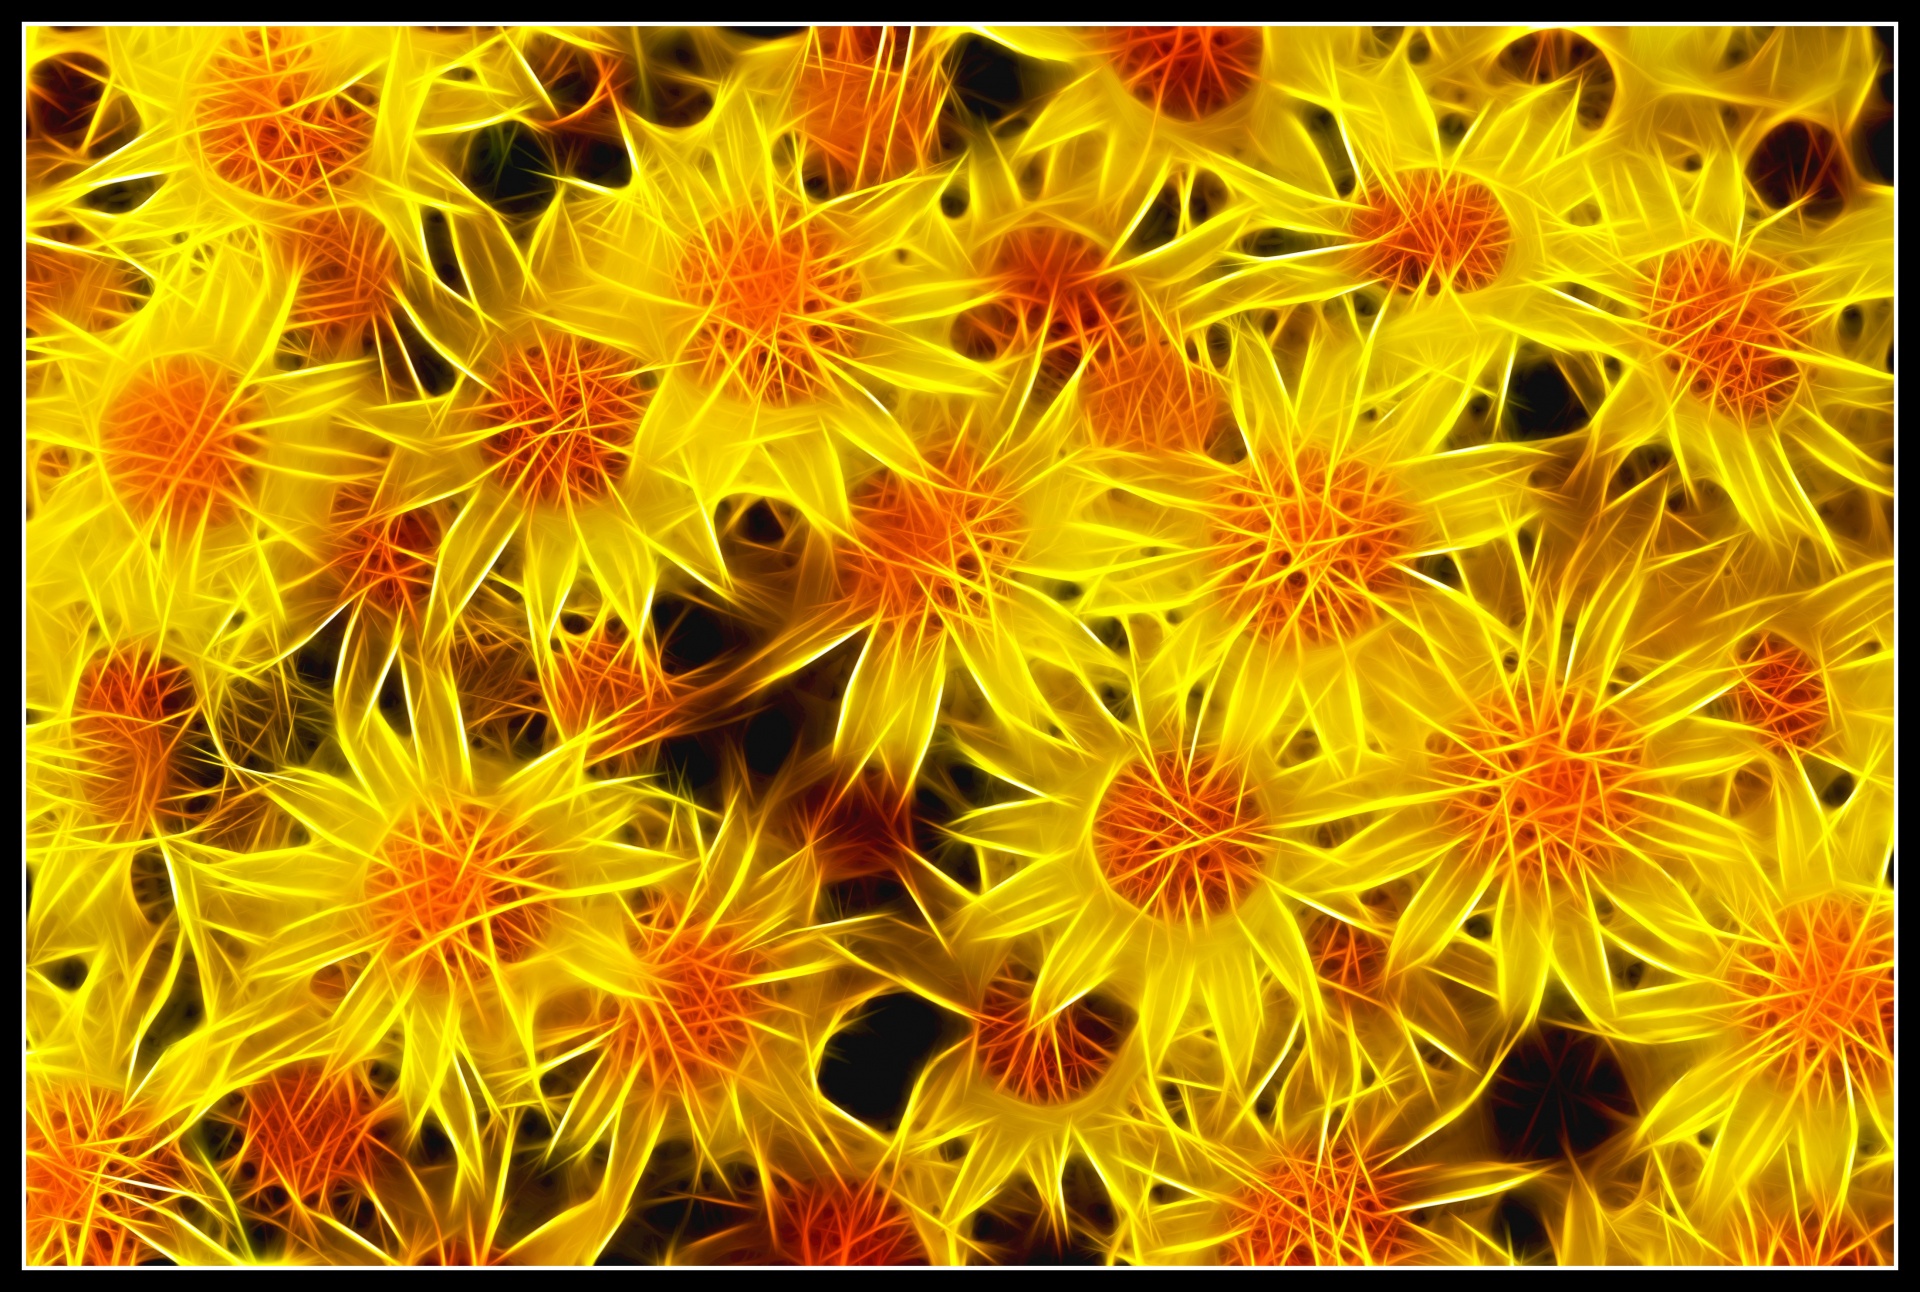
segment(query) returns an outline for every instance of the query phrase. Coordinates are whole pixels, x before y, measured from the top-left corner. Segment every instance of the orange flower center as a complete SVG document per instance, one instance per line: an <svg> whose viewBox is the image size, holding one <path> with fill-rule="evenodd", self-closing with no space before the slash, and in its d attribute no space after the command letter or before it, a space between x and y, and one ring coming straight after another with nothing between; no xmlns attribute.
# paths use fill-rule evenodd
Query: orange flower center
<svg viewBox="0 0 1920 1292"><path fill-rule="evenodd" d="M432 512L424 509L382 513L375 503L374 491L361 486L350 486L337 493L333 508L336 531L346 535L333 564L344 572L346 596L363 596L383 610L418 609L429 595L434 581L436 552L440 539L439 523Z"/></svg>
<svg viewBox="0 0 1920 1292"><path fill-rule="evenodd" d="M1814 1081L1838 1086L1845 1077L1858 1085L1889 1076L1893 1067L1893 922L1888 912L1835 898L1791 907L1780 921L1778 941L1742 946L1736 953L1730 977L1736 995L1739 1022L1751 1038L1760 1061L1799 1084Z"/></svg>
<svg viewBox="0 0 1920 1292"><path fill-rule="evenodd" d="M113 257L31 242L26 248L25 273L26 326L34 333L47 332L58 318L88 333L104 331L139 309L142 275L131 264Z"/></svg>
<svg viewBox="0 0 1920 1292"><path fill-rule="evenodd" d="M1303 1152L1284 1154L1272 1165L1259 1185L1244 1192L1237 1201L1238 1231L1227 1245L1229 1263L1249 1266L1382 1265L1404 1260L1414 1250L1416 1234L1399 1210L1401 1189L1398 1177L1375 1170L1351 1144L1342 1140Z"/></svg>
<svg viewBox="0 0 1920 1292"><path fill-rule="evenodd" d="M1723 245L1702 241L1662 257L1654 268L1648 301L1648 327L1689 389L1698 397L1743 420L1766 416L1788 401L1801 383L1800 326L1791 289L1755 258L1736 266Z"/></svg>
<svg viewBox="0 0 1920 1292"><path fill-rule="evenodd" d="M691 353L707 383L730 377L744 398L782 405L826 393L833 363L851 357L857 335L850 308L861 297L860 279L831 232L816 221L801 220L793 213L743 207L710 223L686 253L678 275L680 297L707 311L691 343Z"/></svg>
<svg viewBox="0 0 1920 1292"><path fill-rule="evenodd" d="M549 699L563 734L571 738L592 732L588 755L590 762L614 758L669 736L675 730L686 688L663 668L649 641L629 634L602 634L564 639L549 679Z"/></svg>
<svg viewBox="0 0 1920 1292"><path fill-rule="evenodd" d="M1051 1013L1039 1013L1030 984L1004 972L990 984L977 1017L975 1045L982 1069L1004 1091L1030 1103L1049 1104L1074 1100L1094 1086L1112 1064L1120 1039L1116 1028L1081 999Z"/></svg>
<svg viewBox="0 0 1920 1292"><path fill-rule="evenodd" d="M1736 1230L1734 1246L1741 1266L1810 1267L1875 1266L1888 1263L1891 1253L1890 1225L1871 1232L1844 1214L1824 1214L1811 1208L1799 1212L1789 1211L1781 1218L1751 1214Z"/></svg>
<svg viewBox="0 0 1920 1292"><path fill-rule="evenodd" d="M183 666L140 649L125 654L109 653L88 664L75 705L75 730L81 752L83 771L95 811L120 842L140 837L154 824L171 825L182 813L176 799L187 789L180 774L179 757L197 701L191 676Z"/></svg>
<svg viewBox="0 0 1920 1292"><path fill-rule="evenodd" d="M831 190L849 191L899 178L930 157L937 144L938 115L946 93L940 73L927 51L924 33L897 27L849 27L817 30L796 90L796 102L801 108L801 132L824 166Z"/></svg>
<svg viewBox="0 0 1920 1292"><path fill-rule="evenodd" d="M1270 479L1253 470L1239 471L1225 480L1210 508L1215 559L1229 610L1265 638L1295 639L1310 645L1352 636L1376 621L1379 597L1402 582L1397 562L1404 556L1408 513L1385 475L1352 458L1330 465L1318 451L1308 451L1291 464L1270 470Z"/></svg>
<svg viewBox="0 0 1920 1292"><path fill-rule="evenodd" d="M852 501L855 543L842 552L842 581L857 612L874 614L891 623L926 622L931 615L946 621L980 621L986 619L1024 540L1024 524L1015 507L999 493L998 482L992 472L974 468L955 452L944 471L936 469L929 480L914 480L882 469L855 491Z"/></svg>
<svg viewBox="0 0 1920 1292"><path fill-rule="evenodd" d="M927 1264L925 1250L909 1217L874 1183L852 1189L840 1181L824 1181L796 1188L777 1199L774 1235L777 1259L799 1266L895 1266Z"/></svg>
<svg viewBox="0 0 1920 1292"><path fill-rule="evenodd" d="M534 952L550 921L549 859L532 847L515 827L485 809L469 805L441 813L423 811L390 833L378 849L366 884L375 927L402 961L426 964L450 975L472 979L497 962L512 963Z"/></svg>
<svg viewBox="0 0 1920 1292"><path fill-rule="evenodd" d="M97 1088L54 1091L28 1103L26 1123L25 1197L27 1261L35 1265L131 1266L154 1254L129 1223L185 1189L185 1174L172 1150L138 1128L117 1096Z"/></svg>
<svg viewBox="0 0 1920 1292"><path fill-rule="evenodd" d="M1038 345L1068 367L1086 353L1100 353L1133 336L1138 326L1138 308L1130 285L1106 268L1103 252L1085 236L1055 226L1030 226L1013 231L999 244L990 278L997 298L969 312L963 319L972 338L967 345L986 358Z"/></svg>
<svg viewBox="0 0 1920 1292"><path fill-rule="evenodd" d="M124 504L138 521L156 520L177 536L227 521L239 510L255 468L247 453L258 443L247 425L254 410L228 374L201 360L180 357L156 362L125 384L107 413L102 427L108 474Z"/></svg>
<svg viewBox="0 0 1920 1292"><path fill-rule="evenodd" d="M398 261L380 221L354 207L329 208L299 220L288 235L301 277L289 326L313 330L319 350L331 350L358 342L372 325L385 316L390 305Z"/></svg>
<svg viewBox="0 0 1920 1292"><path fill-rule="evenodd" d="M1512 238L1511 225L1496 196L1483 184L1460 175L1419 171L1391 178L1377 187L1355 216L1353 228L1367 272L1401 290L1416 291L1423 285L1434 295L1447 286L1463 292L1485 288L1496 279L1504 266Z"/></svg>
<svg viewBox="0 0 1920 1292"><path fill-rule="evenodd" d="M310 1064L281 1069L245 1091L246 1107L241 1161L255 1168L247 1183L253 1194L274 1186L285 1191L291 1203L321 1205L337 1186L365 1186L383 1148L375 1136L376 1099L352 1074L328 1075Z"/></svg>
<svg viewBox="0 0 1920 1292"><path fill-rule="evenodd" d="M634 436L651 394L632 370L631 361L599 343L566 334L543 340L513 356L499 376L495 397L476 410L483 420L497 428L486 442L487 453L500 464L510 485L545 503L595 499L608 492L623 463L631 456Z"/></svg>
<svg viewBox="0 0 1920 1292"><path fill-rule="evenodd" d="M701 1081L729 1072L751 1045L755 1020L771 1005L766 990L752 980L765 969L760 956L730 931L673 926L670 912L642 932L640 993L625 1004L627 1019L623 1042L638 1061L648 1066L657 1085L695 1089Z"/></svg>
<svg viewBox="0 0 1920 1292"><path fill-rule="evenodd" d="M255 28L234 37L215 54L206 71L207 90L200 107L202 145L214 170L226 181L255 196L292 204L315 205L336 197L340 185L358 170L373 135L373 115L361 102L320 82L313 67L313 45L294 43L284 30Z"/></svg>
<svg viewBox="0 0 1920 1292"><path fill-rule="evenodd" d="M1310 947L1317 974L1324 981L1352 995L1370 999L1378 993L1384 980L1387 960L1387 943L1377 935L1344 920L1322 915L1314 924L1310 938Z"/></svg>
<svg viewBox="0 0 1920 1292"><path fill-rule="evenodd" d="M1577 707L1571 700L1536 713L1498 703L1486 710L1462 739L1462 747L1443 758L1443 775L1457 788L1446 808L1474 863L1500 867L1514 876L1538 882L1559 880L1575 886L1590 872L1605 873L1643 812L1634 782L1643 775L1644 747L1625 722L1610 714Z"/></svg>
<svg viewBox="0 0 1920 1292"><path fill-rule="evenodd" d="M1106 33L1109 55L1130 92L1147 104L1176 118L1189 121L1199 120L1242 98L1258 78L1263 39L1260 27L1169 26L1119 28Z"/></svg>
<svg viewBox="0 0 1920 1292"><path fill-rule="evenodd" d="M1807 749L1815 746L1827 720L1826 692L1818 666L1806 653L1774 634L1761 634L1741 650L1742 679L1733 692L1742 722L1763 732L1771 746Z"/></svg>
<svg viewBox="0 0 1920 1292"><path fill-rule="evenodd" d="M1164 755L1152 765L1129 763L1108 788L1094 820L1094 853L1111 888L1130 904L1170 920L1188 920L1231 910L1259 880L1261 859L1259 810L1249 801L1245 782L1204 754L1190 760L1180 755Z"/></svg>

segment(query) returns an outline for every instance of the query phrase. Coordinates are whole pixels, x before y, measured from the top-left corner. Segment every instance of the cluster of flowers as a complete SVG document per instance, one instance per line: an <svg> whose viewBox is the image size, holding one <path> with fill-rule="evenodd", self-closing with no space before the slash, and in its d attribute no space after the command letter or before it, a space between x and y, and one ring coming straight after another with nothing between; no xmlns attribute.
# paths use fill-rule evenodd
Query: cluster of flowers
<svg viewBox="0 0 1920 1292"><path fill-rule="evenodd" d="M26 98L26 1261L37 1264L1874 1263L1891 1258L1893 1151L1893 215L1890 47L1866 29L246 29L29 29Z"/></svg>

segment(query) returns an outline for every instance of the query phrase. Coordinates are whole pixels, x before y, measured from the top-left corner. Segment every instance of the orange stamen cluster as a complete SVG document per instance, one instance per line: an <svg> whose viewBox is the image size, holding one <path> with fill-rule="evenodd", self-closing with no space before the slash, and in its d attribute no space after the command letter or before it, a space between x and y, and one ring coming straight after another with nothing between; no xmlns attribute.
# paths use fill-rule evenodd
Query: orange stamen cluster
<svg viewBox="0 0 1920 1292"><path fill-rule="evenodd" d="M275 1188L285 1191L288 1203L307 1207L322 1205L337 1188L365 1188L387 1149L378 1136L380 1103L357 1073L328 1073L312 1063L285 1067L246 1089L241 1163L250 1196Z"/></svg>
<svg viewBox="0 0 1920 1292"><path fill-rule="evenodd" d="M943 624L987 618L1023 545L1025 522L1001 491L997 473L975 463L957 446L921 480L881 470L856 489L852 501L854 543L842 551L842 581L855 612L898 624L919 623L925 630L936 616Z"/></svg>
<svg viewBox="0 0 1920 1292"><path fill-rule="evenodd" d="M1242 776L1203 754L1189 758L1185 753L1164 755L1152 763L1129 762L1106 790L1093 824L1095 857L1112 890L1132 905L1171 921L1204 918L1231 910L1257 883L1262 870L1261 817Z"/></svg>
<svg viewBox="0 0 1920 1292"><path fill-rule="evenodd" d="M179 764L191 714L197 702L192 678L185 667L140 648L125 652L113 651L98 657L87 666L76 698L74 728L91 805L114 839L124 841L139 838L153 827L172 827L182 816L179 802L184 783Z"/></svg>
<svg viewBox="0 0 1920 1292"><path fill-rule="evenodd" d="M1258 79L1263 46L1263 31L1258 27L1173 26L1119 28L1106 34L1109 55L1130 93L1166 115L1188 121L1200 120L1241 99Z"/></svg>
<svg viewBox="0 0 1920 1292"><path fill-rule="evenodd" d="M799 1266L895 1266L927 1264L925 1249L910 1218L877 1183L869 1182L855 1189L833 1178L796 1187L776 1198L773 1231L776 1259Z"/></svg>
<svg viewBox="0 0 1920 1292"><path fill-rule="evenodd" d="M1039 1013L1031 982L1003 971L989 985L976 1018L976 1050L981 1068L1005 1092L1032 1104L1067 1103L1088 1091L1101 1079L1114 1059L1119 1039L1114 1028L1081 999L1044 1014Z"/></svg>
<svg viewBox="0 0 1920 1292"><path fill-rule="evenodd" d="M622 1043L631 1059L649 1069L656 1087L674 1087L690 1093L717 1076L731 1072L752 1045L756 1022L770 1006L770 997L755 977L766 969L762 956L733 929L678 922L675 911L666 908L641 926L636 944L640 959L636 994L624 1003Z"/></svg>
<svg viewBox="0 0 1920 1292"><path fill-rule="evenodd" d="M823 165L830 190L849 191L889 181L911 172L934 155L938 145L938 120L946 89L941 72L929 54L922 33L900 27L847 27L816 30L796 90L802 134Z"/></svg>
<svg viewBox="0 0 1920 1292"><path fill-rule="evenodd" d="M1170 341L1156 335L1134 344L1116 346L1096 360L1090 372L1083 404L1099 442L1109 446L1148 451L1199 451L1208 448L1227 404L1219 379L1189 360Z"/></svg>
<svg viewBox="0 0 1920 1292"><path fill-rule="evenodd" d="M112 78L108 65L89 53L73 52L38 61L29 71L27 81L27 138L35 143L50 142L64 150L78 150L100 142L96 136L100 129L100 108Z"/></svg>
<svg viewBox="0 0 1920 1292"><path fill-rule="evenodd" d="M644 636L602 631L586 636L568 636L562 640L547 682L547 697L562 734L569 739L592 733L587 756L591 762L618 757L672 735L677 729L687 687L662 667L654 648Z"/></svg>
<svg viewBox="0 0 1920 1292"><path fill-rule="evenodd" d="M744 206L709 223L685 254L678 275L680 297L705 311L688 352L708 384L730 378L743 398L783 405L825 394L836 362L853 356L858 333L851 309L861 296L861 281L834 234L816 220L801 219L794 211Z"/></svg>
<svg viewBox="0 0 1920 1292"><path fill-rule="evenodd" d="M1214 557L1221 590L1233 615L1246 618L1255 632L1266 638L1296 640L1310 646L1353 636L1376 621L1380 597L1403 581L1398 563L1405 553L1409 513L1385 474L1353 458L1334 462L1312 449L1281 465L1237 471L1222 482L1211 507Z"/></svg>
<svg viewBox="0 0 1920 1292"><path fill-rule="evenodd" d="M184 1191L185 1175L173 1145L141 1131L117 1095L97 1088L70 1088L50 1091L28 1103L26 1119L25 1201L27 1261L37 1265L131 1266L156 1255L134 1227L142 1216Z"/></svg>
<svg viewBox="0 0 1920 1292"><path fill-rule="evenodd" d="M1439 293L1444 287L1468 293L1488 286L1501 274L1512 240L1511 224L1497 198L1484 184L1461 175L1432 171L1417 171L1388 178L1377 186L1354 216L1353 229L1365 271L1401 290Z"/></svg>
<svg viewBox="0 0 1920 1292"><path fill-rule="evenodd" d="M964 316L982 342L982 352L998 356L1037 345L1061 362L1077 363L1083 355L1101 352L1131 338L1138 329L1138 308L1131 287L1106 266L1104 253L1085 236L1050 224L1018 228L1001 241L989 279L997 298Z"/></svg>
<svg viewBox="0 0 1920 1292"><path fill-rule="evenodd" d="M1819 666L1805 652L1777 635L1765 632L1747 643L1738 655L1743 677L1733 693L1742 722L1764 733L1771 747L1809 749L1816 744L1827 720L1827 697Z"/></svg>
<svg viewBox="0 0 1920 1292"><path fill-rule="evenodd" d="M517 825L487 809L468 804L441 811L422 810L390 833L377 849L366 883L372 922L391 954L401 964L439 969L449 976L470 980L484 975L492 964L521 961L536 950L550 922L549 857L536 850Z"/></svg>
<svg viewBox="0 0 1920 1292"><path fill-rule="evenodd" d="M283 30L253 28L239 34L217 52L204 72L208 88L201 102L202 146L217 175L252 195L290 204L313 205L336 195L340 186L358 170L373 135L373 115L358 100L318 79L312 44L297 43Z"/></svg>
<svg viewBox="0 0 1920 1292"><path fill-rule="evenodd" d="M1352 996L1371 999L1377 996L1385 979L1387 963L1387 943L1377 935L1348 921L1322 915L1314 924L1310 936L1310 948L1317 975L1325 982Z"/></svg>
<svg viewBox="0 0 1920 1292"><path fill-rule="evenodd" d="M407 610L417 613L430 594L435 576L435 559L441 536L439 522L429 509L387 511L376 502L376 491L365 486L348 486L337 492L333 506L334 529L345 536L332 565L344 575L344 596L359 597L387 612Z"/></svg>
<svg viewBox="0 0 1920 1292"><path fill-rule="evenodd" d="M1589 874L1605 874L1644 811L1635 784L1644 773L1644 744L1620 717L1564 698L1558 705L1534 703L1529 692L1487 707L1461 740L1462 747L1443 757L1443 775L1455 788L1445 811L1474 864L1497 867L1518 878L1541 883L1560 881L1578 887Z"/></svg>
<svg viewBox="0 0 1920 1292"><path fill-rule="evenodd" d="M508 486L544 503L567 503L597 499L607 493L631 454L639 423L651 396L629 358L599 343L571 334L548 336L512 355L498 374L492 397L475 410L481 421L496 428L484 445Z"/></svg>
<svg viewBox="0 0 1920 1292"><path fill-rule="evenodd" d="M88 334L103 331L129 316L136 307L135 288L141 277L133 266L115 258L39 243L29 243L26 249L25 278L26 327L36 334L51 331L59 319Z"/></svg>
<svg viewBox="0 0 1920 1292"><path fill-rule="evenodd" d="M358 343L390 309L398 262L383 226L376 218L355 207L330 207L293 224L288 236L300 277L289 327L311 330L317 351L333 351Z"/></svg>
<svg viewBox="0 0 1920 1292"><path fill-rule="evenodd" d="M897 873L911 848L912 826L904 803L884 798L880 793L861 786L849 790L827 784L815 787L798 806L800 831L811 853L823 884Z"/></svg>
<svg viewBox="0 0 1920 1292"><path fill-rule="evenodd" d="M1727 978L1735 994L1739 1025L1749 1035L1752 1059L1799 1087L1863 1085L1886 1079L1892 1072L1894 995L1892 917L1887 910L1840 898L1814 900L1789 908L1779 920L1776 936L1738 946Z"/></svg>
<svg viewBox="0 0 1920 1292"><path fill-rule="evenodd" d="M1793 396L1801 381L1801 327L1792 290L1755 257L1736 264L1723 245L1702 241L1663 256L1653 270L1646 309L1649 332L1667 354L1668 362L1695 396L1745 421L1774 413Z"/></svg>
<svg viewBox="0 0 1920 1292"><path fill-rule="evenodd" d="M1229 1263L1248 1266L1385 1265L1402 1261L1415 1250L1417 1234L1402 1213L1403 1176L1378 1169L1345 1137L1303 1151L1282 1153L1258 1185L1242 1193L1237 1201L1238 1220L1225 1254Z"/></svg>
<svg viewBox="0 0 1920 1292"><path fill-rule="evenodd" d="M107 473L124 505L139 522L155 521L179 535L227 521L240 509L255 468L249 454L258 443L249 426L255 411L231 375L210 363L188 356L156 361L119 390L102 423Z"/></svg>

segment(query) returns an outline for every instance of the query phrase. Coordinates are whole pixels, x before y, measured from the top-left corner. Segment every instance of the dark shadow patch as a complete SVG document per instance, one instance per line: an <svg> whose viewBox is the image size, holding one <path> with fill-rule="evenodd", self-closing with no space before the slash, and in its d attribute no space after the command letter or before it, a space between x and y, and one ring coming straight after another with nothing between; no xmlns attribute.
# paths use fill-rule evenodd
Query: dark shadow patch
<svg viewBox="0 0 1920 1292"><path fill-rule="evenodd" d="M129 867L130 885L136 906L149 923L159 925L174 914L175 904L168 863L158 848L145 848L134 855Z"/></svg>
<svg viewBox="0 0 1920 1292"><path fill-rule="evenodd" d="M1303 126L1320 155L1335 193L1341 197L1347 197L1353 192L1357 182L1355 170L1337 121L1329 109L1314 104L1303 104L1300 111Z"/></svg>
<svg viewBox="0 0 1920 1292"><path fill-rule="evenodd" d="M1503 1197L1494 1214L1493 1236L1519 1265L1551 1266L1557 1264L1550 1233L1538 1212L1526 1202L1510 1194Z"/></svg>
<svg viewBox="0 0 1920 1292"><path fill-rule="evenodd" d="M1556 29L1529 33L1511 42L1496 60L1501 72L1528 84L1548 84L1572 78L1577 82L1577 116L1581 125L1592 130L1605 122L1616 92L1616 78L1609 60L1588 39L1570 31Z"/></svg>
<svg viewBox="0 0 1920 1292"><path fill-rule="evenodd" d="M1638 446L1625 457L1610 479L1608 487L1609 500L1618 499L1664 472L1673 464L1674 458L1670 449L1663 443L1656 442Z"/></svg>
<svg viewBox="0 0 1920 1292"><path fill-rule="evenodd" d="M561 132L556 141L556 158L565 173L585 183L608 189L623 188L631 182L633 171L630 157L624 142L616 133L609 137L589 130Z"/></svg>
<svg viewBox="0 0 1920 1292"><path fill-rule="evenodd" d="M776 41L806 32L808 28L804 26L728 26L721 29L727 32L757 43Z"/></svg>
<svg viewBox="0 0 1920 1292"><path fill-rule="evenodd" d="M817 1078L821 1093L839 1108L868 1125L888 1133L898 1128L916 1079L927 1060L944 1041L951 1041L960 1030L956 1017L913 992L892 992L869 1001L830 1039Z"/></svg>
<svg viewBox="0 0 1920 1292"><path fill-rule="evenodd" d="M1895 182L1895 130L1893 106L1894 100L1895 56L1892 27L1875 27L1873 31L1878 49L1880 64L1874 93L1855 118L1853 148L1856 167L1864 178L1889 186Z"/></svg>
<svg viewBox="0 0 1920 1292"><path fill-rule="evenodd" d="M1188 189L1186 204L1186 211L1189 226L1196 228L1224 210L1230 201L1230 195L1223 180L1211 172L1202 170L1194 174Z"/></svg>
<svg viewBox="0 0 1920 1292"><path fill-rule="evenodd" d="M1793 120L1778 124L1764 136L1747 161L1746 175L1756 194L1774 211L1800 204L1800 211L1812 219L1826 221L1840 214L1846 204L1846 173L1839 142L1827 128L1809 121Z"/></svg>
<svg viewBox="0 0 1920 1292"><path fill-rule="evenodd" d="M1421 559L1419 566L1420 572L1436 582L1451 589L1458 590L1463 587L1463 579L1455 558L1450 553L1436 553Z"/></svg>
<svg viewBox="0 0 1920 1292"><path fill-rule="evenodd" d="M430 208L422 213L422 235L430 265L437 279L450 290L464 297L470 293L458 256L451 223L444 211Z"/></svg>
<svg viewBox="0 0 1920 1292"><path fill-rule="evenodd" d="M149 1066L163 1050L194 1032L206 1018L205 1004L197 962L191 951L185 951L171 991L142 1039L141 1048L143 1061Z"/></svg>
<svg viewBox="0 0 1920 1292"><path fill-rule="evenodd" d="M469 138L461 176L468 190L501 215L511 218L528 218L545 211L557 192L555 159L543 134L523 122L505 121L479 131Z"/></svg>
<svg viewBox="0 0 1920 1292"><path fill-rule="evenodd" d="M702 797L719 783L720 763L715 751L698 735L688 735L661 742L659 749L659 767L669 786L682 793Z"/></svg>
<svg viewBox="0 0 1920 1292"><path fill-rule="evenodd" d="M1608 1042L1590 1033L1544 1023L1520 1040L1502 1061L1485 1098L1496 1144L1503 1160L1516 1163L1542 1161L1562 1157L1580 1158L1605 1144L1638 1116L1637 1104L1617 1057Z"/></svg>
<svg viewBox="0 0 1920 1292"><path fill-rule="evenodd" d="M1042 1201L1032 1183L1023 1177L1008 1185L971 1219L970 1234L991 1264L1011 1266L1086 1267L1110 1265L1106 1241L1114 1229L1114 1208L1104 1183L1085 1157L1075 1156L1063 1168L1060 1191L1066 1206L1065 1223Z"/></svg>
<svg viewBox="0 0 1920 1292"><path fill-rule="evenodd" d="M805 715L798 711L798 701L783 697L781 701L755 714L745 722L741 737L741 747L748 770L757 776L772 777L784 767L799 746L799 737Z"/></svg>
<svg viewBox="0 0 1920 1292"><path fill-rule="evenodd" d="M63 991L72 992L77 990L84 984L89 973L88 961L79 956L68 956L46 967L44 973L48 981Z"/></svg>
<svg viewBox="0 0 1920 1292"><path fill-rule="evenodd" d="M111 215L127 214L144 206L159 190L165 182L164 176L153 175L137 177L110 183L91 190L77 201L84 208Z"/></svg>
<svg viewBox="0 0 1920 1292"><path fill-rule="evenodd" d="M413 731L412 720L402 673L397 661L388 670L382 681L377 700L378 711L391 729L402 738L411 738Z"/></svg>
<svg viewBox="0 0 1920 1292"><path fill-rule="evenodd" d="M26 127L27 140L46 139L65 147L77 147L86 137L97 114L111 72L107 64L91 54L75 51L39 61L29 70Z"/></svg>
<svg viewBox="0 0 1920 1292"><path fill-rule="evenodd" d="M403 310L391 312L390 321L398 338L415 384L423 395L429 398L438 398L450 392L457 383L459 372L450 361L428 342Z"/></svg>
<svg viewBox="0 0 1920 1292"><path fill-rule="evenodd" d="M1124 621L1116 617L1105 617L1089 621L1086 626L1092 634L1103 646L1117 654L1126 654L1129 647L1129 639Z"/></svg>
<svg viewBox="0 0 1920 1292"><path fill-rule="evenodd" d="M659 1265L669 1253L699 1252L703 1263L714 1263L713 1241L743 1231L761 1217L759 1179L750 1164L738 1161L725 1170L696 1162L692 1146L683 1140L663 1140L647 1164L624 1220L594 1263L605 1266Z"/></svg>
<svg viewBox="0 0 1920 1292"><path fill-rule="evenodd" d="M688 31L670 32L649 47L640 62L632 96L634 110L645 120L668 129L684 129L704 121L712 111L715 101L713 92L720 69L709 67L710 58Z"/></svg>
<svg viewBox="0 0 1920 1292"><path fill-rule="evenodd" d="M1504 411L1508 432L1512 439L1527 441L1558 437L1586 428L1592 415L1564 369L1566 359L1554 356L1523 357L1517 360L1508 382Z"/></svg>
<svg viewBox="0 0 1920 1292"><path fill-rule="evenodd" d="M948 55L947 69L953 91L947 103L956 107L964 118L991 126L1007 120L1035 105L1042 94L1041 87L1043 79L1038 63L984 36L973 34L959 40Z"/></svg>
<svg viewBox="0 0 1920 1292"><path fill-rule="evenodd" d="M1128 249L1135 254L1142 254L1169 244L1178 236L1181 216L1181 202L1177 188L1170 183L1162 187L1136 225L1128 241Z"/></svg>
<svg viewBox="0 0 1920 1292"><path fill-rule="evenodd" d="M889 911L905 912L908 905L908 891L901 880L889 874L868 874L831 882L822 888L819 901L821 918L829 923Z"/></svg>
<svg viewBox="0 0 1920 1292"><path fill-rule="evenodd" d="M1239 250L1244 254L1259 258L1275 258L1324 248L1332 243L1326 236L1298 230L1274 227L1256 230L1240 239Z"/></svg>
<svg viewBox="0 0 1920 1292"><path fill-rule="evenodd" d="M662 666L668 674L683 674L714 663L743 643L745 635L735 621L715 609L683 597L666 595L656 598L652 610L652 621L659 647Z"/></svg>

